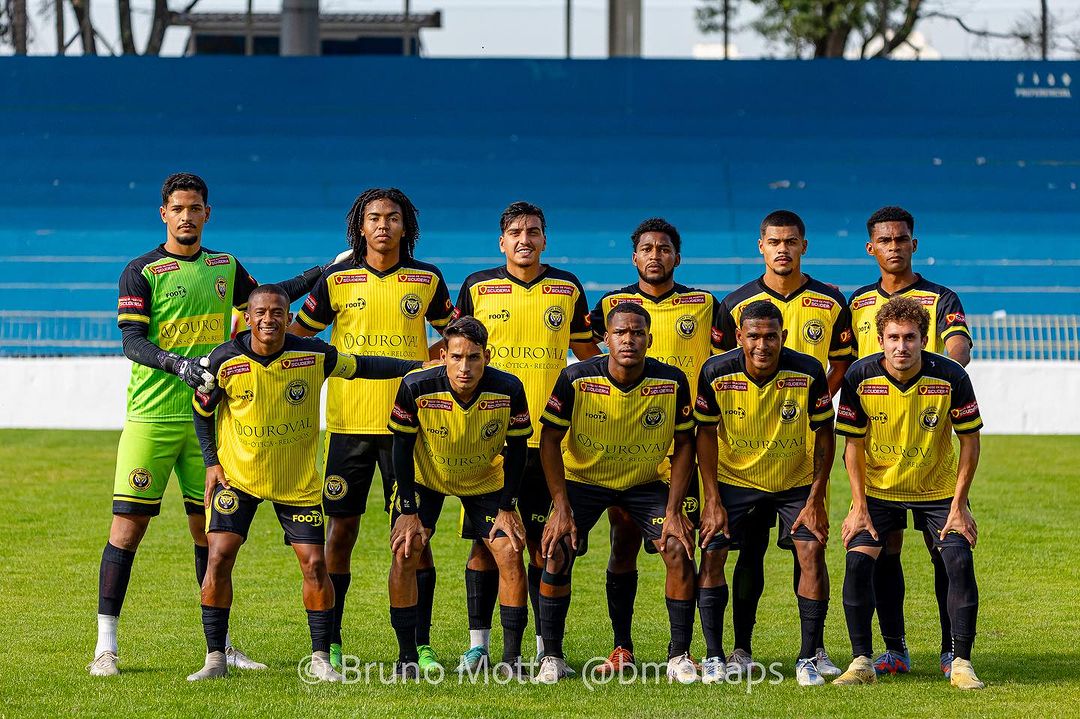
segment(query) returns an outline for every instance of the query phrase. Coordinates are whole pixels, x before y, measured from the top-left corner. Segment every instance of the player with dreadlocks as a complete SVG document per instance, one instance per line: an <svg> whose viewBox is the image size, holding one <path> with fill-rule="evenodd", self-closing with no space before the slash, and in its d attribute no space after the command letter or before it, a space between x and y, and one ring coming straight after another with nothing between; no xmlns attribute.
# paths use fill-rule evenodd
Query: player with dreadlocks
<svg viewBox="0 0 1080 719"><path fill-rule="evenodd" d="M414 259L413 251L420 234L416 208L406 195L395 188L372 188L357 197L346 217L346 234L353 256L326 269L289 330L295 334L309 337L333 324L331 343L341 351L361 355L380 355L405 360L429 359L425 321L440 332L452 318L454 307L441 272L434 266ZM389 511L394 479L392 464L392 437L386 425L401 381L396 379L349 382L332 378L327 383L327 430L323 505L327 520L326 564L336 596L331 639L331 663L341 670L341 626L346 594L351 581L351 558L376 465L382 478L385 511ZM436 573L428 548L417 572L419 617L415 636L422 670L438 663L428 639Z"/></svg>

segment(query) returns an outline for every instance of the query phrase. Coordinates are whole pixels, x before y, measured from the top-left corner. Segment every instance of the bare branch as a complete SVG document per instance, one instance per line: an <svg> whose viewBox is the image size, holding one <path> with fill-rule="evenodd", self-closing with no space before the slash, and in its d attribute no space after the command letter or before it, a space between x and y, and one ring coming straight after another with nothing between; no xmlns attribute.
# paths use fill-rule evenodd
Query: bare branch
<svg viewBox="0 0 1080 719"><path fill-rule="evenodd" d="M965 23L962 18L954 14L937 11L931 11L922 16L923 19L927 19L936 18L954 21L967 33L977 37L1014 40L1030 41L1031 35L1021 34L1013 32L1002 33L983 29L973 28Z"/></svg>

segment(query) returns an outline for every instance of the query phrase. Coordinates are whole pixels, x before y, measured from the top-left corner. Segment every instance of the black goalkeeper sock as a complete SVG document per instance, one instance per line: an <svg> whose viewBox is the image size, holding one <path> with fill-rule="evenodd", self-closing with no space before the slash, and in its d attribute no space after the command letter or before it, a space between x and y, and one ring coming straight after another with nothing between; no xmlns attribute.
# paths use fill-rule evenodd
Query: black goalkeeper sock
<svg viewBox="0 0 1080 719"><path fill-rule="evenodd" d="M312 652L330 652L331 636L334 614L334 608L323 610L307 610L308 623L311 640Z"/></svg>
<svg viewBox="0 0 1080 719"><path fill-rule="evenodd" d="M390 621L397 638L399 649L398 661L404 664L417 662L419 658L415 638L417 630L417 604L406 607L390 607Z"/></svg>
<svg viewBox="0 0 1080 719"><path fill-rule="evenodd" d="M906 648L905 635L904 602L906 589L900 554L890 554L883 552L876 561L874 571L874 587L879 625L886 649L903 654Z"/></svg>
<svg viewBox="0 0 1080 719"><path fill-rule="evenodd" d="M126 594L130 578L135 552L122 549L108 543L103 551L99 571L99 597L98 614L113 616L119 616Z"/></svg>
<svg viewBox="0 0 1080 719"><path fill-rule="evenodd" d="M511 607L500 605L500 619L503 632L503 649L502 662L512 663L521 657L521 651L522 637L528 622L528 608L524 606L518 607Z"/></svg>
<svg viewBox="0 0 1080 719"><path fill-rule="evenodd" d="M195 574L198 585L201 589L204 580L208 565L209 547L196 544L194 546L194 560Z"/></svg>
<svg viewBox="0 0 1080 719"><path fill-rule="evenodd" d="M852 645L852 657L866 656L872 658L872 622L875 606L873 573L875 560L867 554L855 551L848 551L846 557L846 568L843 589L843 601L847 626Z"/></svg>
<svg viewBox="0 0 1080 719"><path fill-rule="evenodd" d="M803 597L797 595L801 629L801 647L798 659L815 658L818 645L818 638L823 630L828 608L828 599L816 600Z"/></svg>
<svg viewBox="0 0 1080 719"><path fill-rule="evenodd" d="M956 658L970 660L972 648L975 639L979 599L977 583L975 578L972 553L970 547L948 546L941 549L941 555L948 574L949 583L948 606L952 629L952 650Z"/></svg>
<svg viewBox="0 0 1080 719"><path fill-rule="evenodd" d="M634 570L626 573L613 573L608 571L606 577L606 591L608 610L614 637L614 647L621 647L633 653L632 622L635 602L638 585L638 571Z"/></svg>
<svg viewBox="0 0 1080 719"><path fill-rule="evenodd" d="M939 621L941 632L941 653L953 652L952 627L949 615L948 597L949 593L949 576L940 552L935 549L930 550L930 553L934 569L934 586L939 616Z"/></svg>
<svg viewBox="0 0 1080 719"><path fill-rule="evenodd" d="M331 622L330 642L340 645L342 644L342 625L346 596L351 583L351 573L334 574L330 573L329 577L334 590L335 600Z"/></svg>
<svg viewBox="0 0 1080 719"><path fill-rule="evenodd" d="M498 570L492 570L482 571L465 568L465 580L469 630L486 630L491 628L494 606L498 596Z"/></svg>
<svg viewBox="0 0 1080 719"><path fill-rule="evenodd" d="M541 631L544 644L544 652L545 656L563 657L563 639L565 632L565 624L571 599L570 595L559 597L549 597L542 594L539 601L541 620Z"/></svg>
<svg viewBox="0 0 1080 719"><path fill-rule="evenodd" d="M745 546L740 551L732 575L731 601L733 612L733 630L734 648L740 648L752 655L752 639L758 605L760 599L764 591L764 556L753 552Z"/></svg>
<svg viewBox="0 0 1080 719"><path fill-rule="evenodd" d="M667 608L671 633L671 639L669 645L668 658L677 657L688 653L693 633L694 614L695 604L694 600L677 600L666 596L665 600Z"/></svg>
<svg viewBox="0 0 1080 719"><path fill-rule="evenodd" d="M417 593L418 599L415 641L418 646L430 644L430 635L436 579L436 572L435 567L416 571Z"/></svg>
<svg viewBox="0 0 1080 719"><path fill-rule="evenodd" d="M706 644L706 658L718 657L722 659L726 656L723 649L723 633L724 615L729 597L729 590L727 584L719 586L699 589L698 604L699 613L701 618L702 629Z"/></svg>
<svg viewBox="0 0 1080 719"><path fill-rule="evenodd" d="M202 621L208 652L225 652L230 609L201 605Z"/></svg>

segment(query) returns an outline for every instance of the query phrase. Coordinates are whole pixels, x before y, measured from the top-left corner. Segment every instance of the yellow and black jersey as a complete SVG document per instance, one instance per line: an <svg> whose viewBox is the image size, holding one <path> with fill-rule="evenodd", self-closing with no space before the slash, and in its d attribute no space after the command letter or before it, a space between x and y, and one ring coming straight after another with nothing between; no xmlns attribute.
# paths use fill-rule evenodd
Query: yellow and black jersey
<svg viewBox="0 0 1080 719"><path fill-rule="evenodd" d="M813 483L812 432L830 426L834 416L829 388L823 367L816 358L785 347L781 350L777 372L772 377L760 382L754 380L746 369L744 351L740 348L708 360L702 370L695 407L695 418L700 425L716 425L719 436L717 479L724 483L773 493Z"/></svg>
<svg viewBox="0 0 1080 719"><path fill-rule="evenodd" d="M249 332L243 332L234 339L216 348L210 355L210 371L215 374L217 386L210 395L196 392L192 401L197 412L204 417L216 416L217 457L231 485L253 496L292 505L318 505L322 492L322 480L316 470L315 461L318 442L321 386L327 377L352 377L357 371L357 357L343 353L319 339L287 335L283 349L275 355L265 357L252 352Z"/></svg>
<svg viewBox="0 0 1080 719"><path fill-rule="evenodd" d="M767 299L779 308L783 316L783 325L788 334L785 346L816 358L823 368L827 368L830 360L850 361L855 358L850 314L846 301L839 289L808 276L805 283L789 296L784 297L770 289L761 277L731 292L721 303L721 347L727 351L737 346L736 331L739 327L743 310L750 302Z"/></svg>
<svg viewBox="0 0 1080 719"><path fill-rule="evenodd" d="M870 355L855 362L846 372L841 391L836 427L840 435L865 438L866 468L866 494L879 499L903 502L940 500L954 496L957 477L957 460L951 437L953 430L958 434L977 432L983 427L978 405L969 377L961 365L946 357L923 350L921 371L904 385L896 382L883 366L883 353Z"/></svg>
<svg viewBox="0 0 1080 719"><path fill-rule="evenodd" d="M971 336L959 297L951 290L943 286L929 281L917 274L913 284L891 295L882 290L880 281L857 289L850 297L849 304L855 337L857 356L862 357L881 351L875 320L877 313L884 304L894 297L905 297L915 300L927 310L930 317L927 350L939 354L946 355L945 340L958 334L967 338L971 343Z"/></svg>
<svg viewBox="0 0 1080 719"><path fill-rule="evenodd" d="M600 355L567 367L561 373L541 418L543 425L568 430L563 447L566 480L620 490L657 480L671 481L668 454L676 432L690 432L694 426L688 380L681 370L651 358L646 358L644 373L635 383L626 387L615 381L608 371L609 355Z"/></svg>
<svg viewBox="0 0 1080 719"><path fill-rule="evenodd" d="M595 304L592 313L592 328L596 342L604 340L607 314L619 303L628 302L643 306L650 314L653 343L647 352L648 356L679 369L685 374L690 385L691 402L696 393L696 384L699 371L705 360L720 350L719 305L713 294L676 283L670 291L659 297L646 294L637 283L606 294Z"/></svg>
<svg viewBox="0 0 1080 719"><path fill-rule="evenodd" d="M357 266L351 259L327 267L295 319L311 331L321 331L333 323L331 343L340 350L360 355L378 355L410 360L427 360L428 348L425 320L440 331L453 318L454 307L440 271L432 265L405 257L399 265L382 273L362 262ZM365 382L360 386L332 378L327 385L327 426L331 432L351 434L387 434L386 421L399 385L396 379Z"/></svg>
<svg viewBox="0 0 1080 719"><path fill-rule="evenodd" d="M566 367L569 342L591 341L590 316L584 290L576 277L568 272L548 266L531 283L525 283L507 272L504 265L471 274L462 284L457 303L459 315L470 315L481 321L488 330L492 366L514 374L522 381L530 407L543 407L547 400L562 368ZM533 416L534 434L528 441L530 446L539 447L539 415Z"/></svg>
<svg viewBox="0 0 1080 719"><path fill-rule="evenodd" d="M507 437L529 437L533 430L524 387L517 377L493 367L487 366L470 403L462 404L453 391L444 365L410 373L401 382L387 426L392 433L420 435L414 449L415 483L446 495L471 496L497 491L503 487L502 451Z"/></svg>

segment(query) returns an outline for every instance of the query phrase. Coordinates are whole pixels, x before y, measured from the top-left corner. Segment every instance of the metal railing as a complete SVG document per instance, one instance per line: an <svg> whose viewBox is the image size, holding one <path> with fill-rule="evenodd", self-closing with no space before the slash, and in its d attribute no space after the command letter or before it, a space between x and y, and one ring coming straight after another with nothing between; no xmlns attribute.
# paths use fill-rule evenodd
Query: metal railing
<svg viewBox="0 0 1080 719"><path fill-rule="evenodd" d="M1080 360L1080 315L1011 315L995 313L994 315L968 315L967 319L973 340L972 360Z"/></svg>

